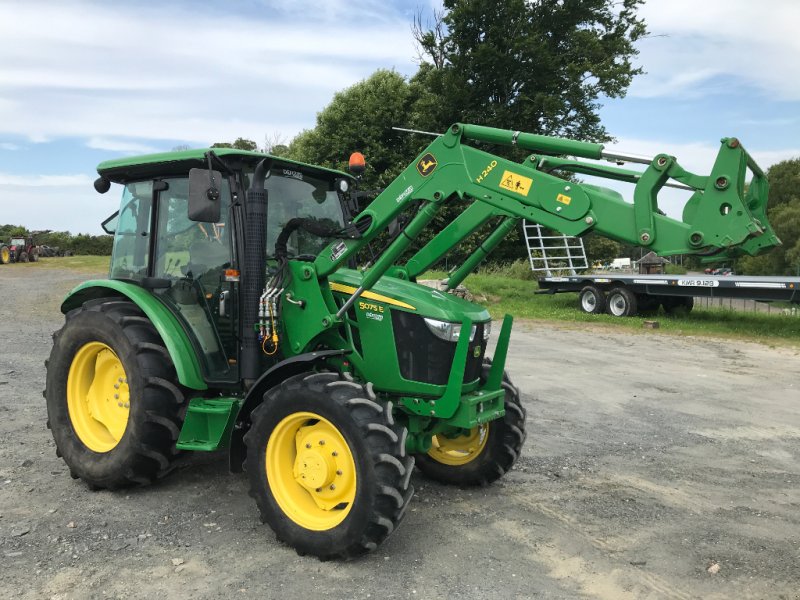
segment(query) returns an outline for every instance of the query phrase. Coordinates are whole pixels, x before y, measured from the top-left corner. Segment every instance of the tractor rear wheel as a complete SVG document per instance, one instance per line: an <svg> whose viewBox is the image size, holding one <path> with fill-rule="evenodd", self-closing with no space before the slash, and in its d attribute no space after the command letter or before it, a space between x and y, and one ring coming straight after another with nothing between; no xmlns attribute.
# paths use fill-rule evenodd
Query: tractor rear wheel
<svg viewBox="0 0 800 600"><path fill-rule="evenodd" d="M6 245L0 245L0 264L7 264L11 262L11 257L9 249Z"/></svg>
<svg viewBox="0 0 800 600"><path fill-rule="evenodd" d="M113 489L138 484L148 484L169 471L177 453L175 446L182 421L184 396L178 385L174 366L155 328L134 303L113 299L89 301L67 315L64 327L53 335L54 343L47 366L47 379L45 395L47 401L48 423L56 443L57 453L67 464L73 477L83 479L92 489L105 488Z"/></svg>
<svg viewBox="0 0 800 600"><path fill-rule="evenodd" d="M351 558L373 550L400 524L413 493L410 478L414 462L405 449L407 430L394 422L391 403L378 403L370 385L363 385L333 373L305 373L290 378L266 393L263 402L251 415L251 426L244 439L247 445L246 468L250 483L250 494L256 501L263 521L269 524L279 540L295 548L299 554L311 554L322 559Z"/></svg>
<svg viewBox="0 0 800 600"><path fill-rule="evenodd" d="M521 403L519 392L504 371L502 386L505 390L505 416L475 428L465 435L452 438L441 435L434 436L433 444L428 453L416 455L416 464L423 474L432 479L443 483L463 486L488 485L507 473L519 457L526 437L525 424L526 412ZM490 361L483 364L483 381L488 375Z"/></svg>

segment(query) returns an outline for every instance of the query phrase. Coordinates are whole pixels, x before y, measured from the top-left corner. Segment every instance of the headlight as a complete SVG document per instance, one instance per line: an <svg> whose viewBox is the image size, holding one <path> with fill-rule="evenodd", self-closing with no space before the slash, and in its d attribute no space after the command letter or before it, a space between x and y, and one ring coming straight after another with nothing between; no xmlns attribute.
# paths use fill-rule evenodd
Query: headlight
<svg viewBox="0 0 800 600"><path fill-rule="evenodd" d="M424 320L430 331L437 337L445 341L452 342L457 342L461 333L462 323L455 323L426 318ZM483 335L484 341L488 339L491 331L491 322L484 323ZM472 325L470 335L470 342L474 341L477 326Z"/></svg>

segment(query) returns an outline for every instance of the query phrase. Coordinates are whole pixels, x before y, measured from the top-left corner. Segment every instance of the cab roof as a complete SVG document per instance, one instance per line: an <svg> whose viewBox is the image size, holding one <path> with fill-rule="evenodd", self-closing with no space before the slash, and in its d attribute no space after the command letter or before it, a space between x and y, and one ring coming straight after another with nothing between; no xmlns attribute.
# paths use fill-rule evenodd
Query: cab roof
<svg viewBox="0 0 800 600"><path fill-rule="evenodd" d="M195 149L150 154L104 161L97 166L98 174L116 183L121 183L159 175L178 175L187 173L190 168L207 168L206 152L212 151L219 157L229 162L234 169L254 165L264 158L272 158L277 166L284 166L302 171L311 175L345 177L352 180L352 175L337 170L311 165L297 161L264 153L228 148L201 148Z"/></svg>

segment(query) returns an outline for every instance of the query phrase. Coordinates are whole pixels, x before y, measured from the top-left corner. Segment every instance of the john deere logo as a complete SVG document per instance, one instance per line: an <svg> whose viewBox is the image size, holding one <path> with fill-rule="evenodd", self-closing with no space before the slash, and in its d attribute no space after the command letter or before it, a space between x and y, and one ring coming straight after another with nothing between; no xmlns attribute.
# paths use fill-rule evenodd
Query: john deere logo
<svg viewBox="0 0 800 600"><path fill-rule="evenodd" d="M432 173L435 169L438 163L434 156L430 153L426 153L418 162L416 167L418 171L421 176L426 177Z"/></svg>

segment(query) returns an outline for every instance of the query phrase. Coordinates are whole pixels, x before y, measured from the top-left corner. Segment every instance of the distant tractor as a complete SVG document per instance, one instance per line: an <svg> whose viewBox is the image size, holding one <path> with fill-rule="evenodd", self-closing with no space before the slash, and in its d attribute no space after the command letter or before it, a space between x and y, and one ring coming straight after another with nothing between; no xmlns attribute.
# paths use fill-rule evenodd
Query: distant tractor
<svg viewBox="0 0 800 600"><path fill-rule="evenodd" d="M6 261L3 249L7 249L9 261L20 263L34 262L38 260L39 254L38 248L34 244L32 236L25 237L13 237L8 245L0 249L0 259L5 265Z"/></svg>

